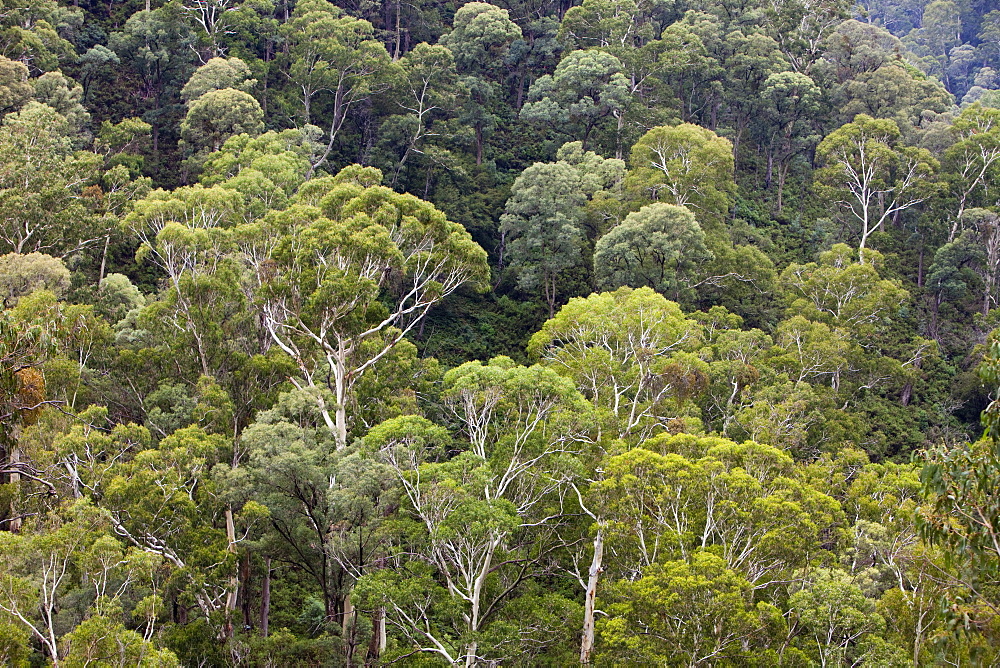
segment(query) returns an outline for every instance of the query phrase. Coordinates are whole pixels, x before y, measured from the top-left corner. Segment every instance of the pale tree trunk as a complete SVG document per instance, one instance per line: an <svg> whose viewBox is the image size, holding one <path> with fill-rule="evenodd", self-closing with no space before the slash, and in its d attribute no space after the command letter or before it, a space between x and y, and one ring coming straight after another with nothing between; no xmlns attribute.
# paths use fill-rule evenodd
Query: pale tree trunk
<svg viewBox="0 0 1000 668"><path fill-rule="evenodd" d="M870 230L869 213L869 208L866 203L862 208L863 215L861 219L861 235L859 245L859 263L864 265L864 253L866 246L867 240L872 231Z"/></svg>
<svg viewBox="0 0 1000 668"><path fill-rule="evenodd" d="M107 255L109 247L110 239L110 234L105 237L104 251L103 249L99 275L98 287L100 287L105 277L106 263Z"/></svg>
<svg viewBox="0 0 1000 668"><path fill-rule="evenodd" d="M73 498L76 499L82 498L81 486L81 482L78 471L78 460L77 456L74 452L69 459L64 462L64 466L70 476Z"/></svg>
<svg viewBox="0 0 1000 668"><path fill-rule="evenodd" d="M238 589L239 585L237 575L234 573L230 578L229 589L226 599L225 610L226 618L224 629L226 637L232 637L233 631L232 615L236 608L238 595ZM236 546L235 527L232 506L227 506L225 513L225 519L228 547L228 551L232 554L236 554Z"/></svg>
<svg viewBox="0 0 1000 668"><path fill-rule="evenodd" d="M960 196L958 212L949 230L948 243L953 242L957 234L965 208L968 193L966 192Z"/></svg>
<svg viewBox="0 0 1000 668"><path fill-rule="evenodd" d="M345 636L346 637L351 625L351 621L353 617L354 609L351 599L350 593L348 593L344 599L342 622L342 630Z"/></svg>
<svg viewBox="0 0 1000 668"><path fill-rule="evenodd" d="M469 629L474 635L479 632L482 590L486 577L490 574L493 554L498 547L501 539L497 537L493 541L478 574L474 584L470 604L470 618ZM477 665L477 657L478 641L474 640L467 645L466 658L465 664L467 668Z"/></svg>
<svg viewBox="0 0 1000 668"><path fill-rule="evenodd" d="M787 176L788 168L788 164L779 165L778 174L777 211L781 214L783 207L783 190Z"/></svg>
<svg viewBox="0 0 1000 668"><path fill-rule="evenodd" d="M11 497L9 509L10 509L11 520L8 524L8 530L12 533L19 533L23 524L23 520L19 515L18 502L20 477L19 466L21 459L21 450L17 444L20 436L19 431L19 427L15 426L12 436L12 444L9 458L10 470L8 482L14 491Z"/></svg>
<svg viewBox="0 0 1000 668"><path fill-rule="evenodd" d="M554 275L543 279L545 298L548 306L549 316L550 319L554 317L554 310L556 299L556 279Z"/></svg>
<svg viewBox="0 0 1000 668"><path fill-rule="evenodd" d="M600 575L603 571L603 552L604 548L603 533L603 528L599 526L594 541L594 553L592 563L590 567L585 599L583 630L580 658L580 663L589 665L594 645L595 631L595 613L596 593Z"/></svg>
<svg viewBox="0 0 1000 668"><path fill-rule="evenodd" d="M468 645L465 666L467 668L471 668L476 665L475 660L478 644L475 640Z"/></svg>
<svg viewBox="0 0 1000 668"><path fill-rule="evenodd" d="M334 379L335 385L334 389L336 402L335 411L335 435L336 446L338 450L345 448L347 444L347 435L346 414L347 374L343 348L338 351L334 372Z"/></svg>
<svg viewBox="0 0 1000 668"><path fill-rule="evenodd" d="M342 623L342 638L344 638L346 666L349 668L354 665L353 659L356 648L356 628L355 619L357 614L352 602L350 592L344 596Z"/></svg>

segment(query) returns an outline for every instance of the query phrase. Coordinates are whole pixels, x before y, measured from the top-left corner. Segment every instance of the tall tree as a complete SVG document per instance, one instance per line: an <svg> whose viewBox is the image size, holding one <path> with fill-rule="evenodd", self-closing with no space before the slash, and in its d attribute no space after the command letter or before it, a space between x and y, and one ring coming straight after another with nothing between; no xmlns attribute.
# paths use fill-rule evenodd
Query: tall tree
<svg viewBox="0 0 1000 668"><path fill-rule="evenodd" d="M531 338L528 351L544 364L573 379L582 394L594 404L603 431L612 437L637 442L682 423L684 403L698 394L707 382L706 365L688 353L699 345L699 329L696 322L685 317L678 306L646 287L637 289L625 288L571 300Z"/></svg>
<svg viewBox="0 0 1000 668"><path fill-rule="evenodd" d="M413 651L436 654L447 662L473 666L508 657L510 650L488 642L488 628L519 593L527 579L544 571L549 553L561 543L552 529L564 519L559 490L571 469L568 459L584 438L588 406L569 380L542 366L518 367L508 358L495 358L486 365L470 361L445 375L445 400L469 449L446 461L436 461L448 439L445 431L421 418L398 418L379 425L365 439L397 473L410 513L425 536L417 561L403 565L402 572L423 578L419 591L396 574L382 571L361 582L377 604L385 606L387 619L397 628ZM507 624L527 625L530 620L508 620ZM421 567L426 563L434 569L428 572Z"/></svg>
<svg viewBox="0 0 1000 668"><path fill-rule="evenodd" d="M329 106L325 148L313 161L309 175L325 164L336 144L337 139L352 110L375 93L386 90L389 83L388 75L393 66L384 45L374 38L373 27L369 22L346 15L340 8L324 0L306 0L297 4L291 18L282 28L289 43L289 62L287 76L299 91L304 123L311 124L314 120L314 102L320 95Z"/></svg>
<svg viewBox="0 0 1000 668"><path fill-rule="evenodd" d="M688 123L675 126L664 126L651 129L632 147L627 187L635 189L640 200L657 200L678 206L688 207L697 215L720 220L728 213L735 190L733 148L731 143L710 130Z"/></svg>
<svg viewBox="0 0 1000 668"><path fill-rule="evenodd" d="M585 196L580 190L579 171L564 162L551 163L536 163L520 174L514 184L501 221L501 229L508 239L506 249L510 264L518 273L519 284L523 290L541 289L550 314L554 312L559 293L560 280L566 271L580 265L584 236L580 222Z"/></svg>
<svg viewBox="0 0 1000 668"><path fill-rule="evenodd" d="M806 153L821 139L817 130L818 118L821 108L821 92L815 82L807 75L791 72L782 72L768 77L762 88L763 107L760 121L764 132L764 145L767 157L767 168L765 178L765 188L770 189L772 185L773 171L777 166L777 209L780 214L783 207L783 193L791 163L796 156Z"/></svg>
<svg viewBox="0 0 1000 668"><path fill-rule="evenodd" d="M996 176L1000 160L1000 110L982 106L977 103L965 108L952 124L955 141L947 150L944 157L945 176L952 184L952 190L957 199L957 210L949 232L948 241L952 242L963 224L962 219L967 207L979 198L985 199Z"/></svg>
<svg viewBox="0 0 1000 668"><path fill-rule="evenodd" d="M362 372L380 363L433 306L463 285L480 286L487 275L485 253L462 226L449 220L433 206L410 195L401 195L378 185L382 175L375 169L354 166L333 177L311 181L298 192L297 205L274 217L266 234L277 235L271 259L260 257L265 326L274 342L294 360L302 376L302 387L326 387L333 392L335 404L332 410L319 399L323 415L340 449L347 445L348 426L347 401Z"/></svg>
<svg viewBox="0 0 1000 668"><path fill-rule="evenodd" d="M486 134L496 126L498 119L497 113L501 87L511 66L511 46L523 37L521 28L510 18L509 11L485 2L468 2L455 12L452 30L441 37L440 42L454 54L456 68L462 85L466 91L461 117L471 123L474 133L476 164L481 164L484 156Z"/></svg>
<svg viewBox="0 0 1000 668"><path fill-rule="evenodd" d="M637 287L649 286L678 300L681 291L690 280L691 270L713 257L706 246L704 232L692 213L683 207L659 202L642 207L639 211L629 214L622 223L614 228L597 242L594 254L595 272L599 286L606 289L613 289L624 286Z"/></svg>
<svg viewBox="0 0 1000 668"><path fill-rule="evenodd" d="M65 118L49 106L31 102L19 112L6 116L0 129L0 184L5 214L0 217L0 237L9 251L20 253L43 250L56 255L68 254L104 238L103 230L95 229L97 221L87 206L87 199L82 196L84 189L97 179L101 159L93 153L74 153Z"/></svg>
<svg viewBox="0 0 1000 668"><path fill-rule="evenodd" d="M529 122L548 127L556 133L569 135L573 139L582 140L585 151L593 133L605 120L623 113L629 99L629 87L620 61L612 55L602 51L578 50L569 53L562 59L553 74L540 77L529 89L528 102L521 108L520 117Z"/></svg>
<svg viewBox="0 0 1000 668"><path fill-rule="evenodd" d="M876 119L861 113L853 121L832 132L817 146L817 157L825 166L816 174L823 193L829 193L857 226L861 263L869 237L880 229L887 220L892 220L902 212L923 202L932 192L931 178L938 168L938 163L927 150L903 145L897 122L887 119Z"/></svg>

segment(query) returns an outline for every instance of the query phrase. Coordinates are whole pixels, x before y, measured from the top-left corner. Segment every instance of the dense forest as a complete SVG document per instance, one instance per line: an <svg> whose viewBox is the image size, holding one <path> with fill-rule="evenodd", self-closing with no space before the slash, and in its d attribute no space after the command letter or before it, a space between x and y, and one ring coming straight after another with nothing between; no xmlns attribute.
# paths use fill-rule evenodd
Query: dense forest
<svg viewBox="0 0 1000 668"><path fill-rule="evenodd" d="M433 0L3 0L0 21L0 664L11 666L704 666L987 666L1000 664L1000 360L1000 2L993 0L500 0L495 4Z"/></svg>

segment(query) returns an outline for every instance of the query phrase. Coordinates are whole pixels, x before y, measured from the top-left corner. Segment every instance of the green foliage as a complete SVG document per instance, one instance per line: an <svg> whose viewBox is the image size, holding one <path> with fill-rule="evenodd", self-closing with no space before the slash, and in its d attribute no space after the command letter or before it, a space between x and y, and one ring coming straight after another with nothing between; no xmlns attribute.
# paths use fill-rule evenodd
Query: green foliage
<svg viewBox="0 0 1000 668"><path fill-rule="evenodd" d="M570 138L582 140L585 150L592 133L610 117L621 112L627 103L630 91L619 60L612 55L598 50L588 51L577 50L571 52L562 59L553 74L542 76L533 83L528 93L528 102L521 108L520 117L531 123L548 127L556 132L568 134Z"/></svg>
<svg viewBox="0 0 1000 668"><path fill-rule="evenodd" d="M938 163L927 150L901 145L901 131L895 121L859 114L855 119L827 136L817 147L817 156L826 166L816 173L822 192L838 203L846 211L845 216L854 225L859 227L859 246L864 249L870 235L880 229L886 220L922 202L931 192L929 178L937 169Z"/></svg>
<svg viewBox="0 0 1000 668"><path fill-rule="evenodd" d="M68 130L75 135L83 134L88 131L91 120L91 115L82 104L83 88L77 83L60 72L46 72L32 81L35 100L50 107L65 118Z"/></svg>
<svg viewBox="0 0 1000 668"><path fill-rule="evenodd" d="M750 584L725 567L724 560L707 553L697 553L691 562L668 562L650 569L646 575L634 582L624 582L613 592L612 597L623 601L609 605L609 617L600 623L601 635L608 647L608 659L644 663L695 663L717 657L735 660L742 640L756 632L755 611L747 606L746 595Z"/></svg>
<svg viewBox="0 0 1000 668"><path fill-rule="evenodd" d="M995 191L1000 153L1000 14L994 1L669 2L637 0L487 4L234 0L83 3L31 0L0 12L0 663L7 665L605 665L863 666L996 665L1000 646L995 441L1000 289L1000 212Z"/></svg>
<svg viewBox="0 0 1000 668"><path fill-rule="evenodd" d="M489 76L497 70L511 44L522 37L521 29L510 19L508 11L484 2L473 2L465 4L455 12L452 31L441 37L440 43L451 51L455 56L457 66L462 72L479 73Z"/></svg>
<svg viewBox="0 0 1000 668"><path fill-rule="evenodd" d="M686 206L697 214L713 220L724 216L728 213L734 191L732 144L709 130L689 123L671 127L658 127L647 132L632 149L630 161L629 185L641 200L659 200L678 206Z"/></svg>
<svg viewBox="0 0 1000 668"><path fill-rule="evenodd" d="M257 101L247 93L231 88L218 90L210 90L199 96L192 102L181 126L181 136L193 151L205 150L216 151L221 148L226 139L235 135L246 134L254 136L264 131L263 111Z"/></svg>
<svg viewBox="0 0 1000 668"><path fill-rule="evenodd" d="M713 258L705 244L704 233L692 213L683 207L662 203L654 203L628 215L625 220L598 241L594 254L595 271L599 286L612 289L626 285L632 287L651 287L678 300L684 284L692 282L688 276L697 265Z"/></svg>
<svg viewBox="0 0 1000 668"><path fill-rule="evenodd" d="M47 290L61 297L69 289L70 273L63 262L51 256L36 252L23 255L12 253L0 257L0 290L5 296L5 307L14 307L19 298L39 290Z"/></svg>
<svg viewBox="0 0 1000 668"><path fill-rule="evenodd" d="M8 250L16 253L49 250L58 254L65 254L91 242L101 233L95 229L94 218L83 195L85 187L97 177L99 158L95 154L73 153L67 119L49 106L32 101L18 112L4 117L0 133L0 185L2 189L0 196L6 214L0 216L0 238Z"/></svg>
<svg viewBox="0 0 1000 668"><path fill-rule="evenodd" d="M0 108L6 113L17 110L33 96L33 87L28 81L28 69L23 63L4 57L0 57L0 95Z"/></svg>
<svg viewBox="0 0 1000 668"><path fill-rule="evenodd" d="M177 658L169 649L159 650L137 633L102 616L94 616L84 621L66 636L65 640L70 650L60 664L72 667L82 667L99 660L103 665L120 667L135 666L154 668L173 668L181 666Z"/></svg>
<svg viewBox="0 0 1000 668"><path fill-rule="evenodd" d="M604 427L614 438L642 440L663 429L684 429L684 404L704 390L707 382L707 364L687 351L697 349L699 335L696 323L684 317L678 306L646 287L633 290L626 287L613 292L572 299L532 337L528 347L529 354L574 381L582 394L592 402Z"/></svg>
<svg viewBox="0 0 1000 668"><path fill-rule="evenodd" d="M789 605L806 631L803 638L803 649L823 663L857 660L865 655L864 639L870 634L877 634L885 624L884 619L876 613L874 601L865 597L860 588L852 582L847 574L837 570L817 569L789 599Z"/></svg>
<svg viewBox="0 0 1000 668"><path fill-rule="evenodd" d="M213 58L199 68L195 72L181 90L180 95L186 102L191 103L207 93L215 90L233 89L245 91L252 88L256 81L250 78L250 70L246 63L236 57L227 59Z"/></svg>

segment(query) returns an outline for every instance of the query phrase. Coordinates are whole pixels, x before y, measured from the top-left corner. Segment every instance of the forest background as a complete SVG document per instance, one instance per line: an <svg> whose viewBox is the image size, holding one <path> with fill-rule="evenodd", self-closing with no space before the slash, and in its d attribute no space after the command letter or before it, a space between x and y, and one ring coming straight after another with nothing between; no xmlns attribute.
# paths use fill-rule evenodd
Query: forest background
<svg viewBox="0 0 1000 668"><path fill-rule="evenodd" d="M560 665L807 666L995 665L1000 659L1000 407L992 403L1000 376L1000 124L1000 6L992 0L619 0L475 2L278 0L3 0L0 24L0 664L18 666Z"/></svg>

